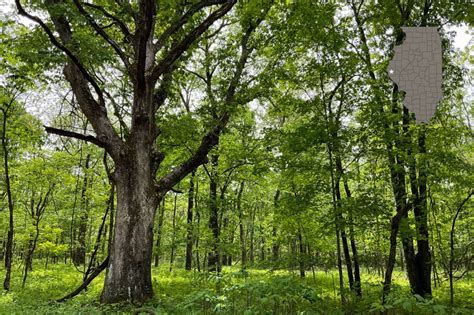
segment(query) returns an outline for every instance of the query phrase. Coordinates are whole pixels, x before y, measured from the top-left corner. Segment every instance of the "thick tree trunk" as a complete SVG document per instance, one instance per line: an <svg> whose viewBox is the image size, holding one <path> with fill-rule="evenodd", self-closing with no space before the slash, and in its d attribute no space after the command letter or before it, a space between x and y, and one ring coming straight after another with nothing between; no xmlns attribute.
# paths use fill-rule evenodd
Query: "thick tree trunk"
<svg viewBox="0 0 474 315"><path fill-rule="evenodd" d="M187 220L187 232L186 247L186 251L185 270L191 270L192 266L193 250L193 244L194 240L193 233L193 217L194 195L194 181L195 171L193 171L191 175L188 193L188 197Z"/></svg>
<svg viewBox="0 0 474 315"><path fill-rule="evenodd" d="M117 208L114 238L104 289L101 296L101 302L112 303L127 300L134 302L145 301L153 296L153 291L151 279L151 265L153 238L153 225L155 212L158 201L154 188L150 154L141 150L142 146L134 150L127 163L116 165L115 179L117 194Z"/></svg>

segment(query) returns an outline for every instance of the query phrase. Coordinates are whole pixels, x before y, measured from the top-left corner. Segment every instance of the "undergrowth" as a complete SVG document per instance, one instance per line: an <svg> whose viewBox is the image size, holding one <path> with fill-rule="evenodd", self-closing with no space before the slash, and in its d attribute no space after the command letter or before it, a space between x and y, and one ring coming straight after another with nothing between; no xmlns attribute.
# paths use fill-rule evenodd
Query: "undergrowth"
<svg viewBox="0 0 474 315"><path fill-rule="evenodd" d="M153 271L155 298L143 305L124 304L102 305L97 302L103 286L103 275L96 278L86 291L66 302L60 303L54 301L77 287L81 281L81 274L71 266L58 264L49 266L46 270L39 267L32 271L24 288L21 288L21 270L15 269L13 273L11 292L0 295L0 314L236 314L379 314L383 312L390 314L473 314L472 301L472 292L474 288L469 278L456 282L456 307L449 307L449 290L447 282L435 289L433 299L427 300L410 294L408 284L403 273L395 273L393 289L385 304L381 304L381 279L379 275L363 274L363 297L359 298L345 291L346 300L342 307L338 286L337 272L322 272L308 273L305 280L288 271L273 271L253 269L241 271L236 267L226 267L221 275L176 270L170 273L167 265Z"/></svg>

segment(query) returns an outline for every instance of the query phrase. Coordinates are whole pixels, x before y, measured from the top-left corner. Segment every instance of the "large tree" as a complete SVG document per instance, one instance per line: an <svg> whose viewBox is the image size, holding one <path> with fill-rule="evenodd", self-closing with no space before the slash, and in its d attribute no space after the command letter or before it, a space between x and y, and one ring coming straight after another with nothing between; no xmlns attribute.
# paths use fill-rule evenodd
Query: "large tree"
<svg viewBox="0 0 474 315"><path fill-rule="evenodd" d="M213 23L227 14L236 4L237 0L167 1L97 1L92 2L49 0L32 3L30 8L24 7L20 0L16 0L17 9L21 15L36 23L47 35L51 44L67 56L63 62L63 73L70 85L80 109L92 127L95 135L83 134L61 129L47 128L48 132L61 136L72 137L93 143L104 149L114 162L114 168L111 176L117 190L117 208L116 221L107 274L101 301L107 303L129 300L140 302L152 297L151 265L153 225L156 207L166 192L200 165L207 162L207 154L218 141L219 136L229 120L234 95L251 51L247 46L248 38L258 23L257 19L248 19L241 23L242 42L240 55L235 64L235 71L229 81L225 99L226 107L217 114L210 129L204 134L200 143L186 159L157 178L156 174L165 156L156 141L160 133L156 115L159 108L164 105L172 82L172 75L177 66L177 62L182 56L192 52L193 46L205 32L212 28ZM99 79L97 73L109 71L111 63L129 87L128 100L124 101L114 97L105 87L106 83ZM117 111L117 104L121 102L126 105ZM107 109L114 108L114 120ZM31 13L32 9L41 10L37 15ZM131 113L125 118L123 112ZM114 124L118 119L120 127Z"/></svg>

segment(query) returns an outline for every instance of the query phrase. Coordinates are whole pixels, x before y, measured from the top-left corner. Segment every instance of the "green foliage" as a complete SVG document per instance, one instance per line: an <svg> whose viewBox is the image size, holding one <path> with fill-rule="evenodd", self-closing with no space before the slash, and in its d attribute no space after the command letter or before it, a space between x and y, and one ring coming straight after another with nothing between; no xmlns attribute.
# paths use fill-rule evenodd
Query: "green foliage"
<svg viewBox="0 0 474 315"><path fill-rule="evenodd" d="M93 314L114 313L123 314L141 311L152 311L158 314L276 314L299 314L303 313L318 314L343 314L347 311L357 314L378 313L386 309L391 314L470 314L472 309L460 307L451 308L445 299L426 300L420 297L409 294L408 284L399 273L395 279L397 285L393 293L388 296L386 305L370 302L381 298L376 276L364 275L366 295L362 300L352 297L350 302L344 307L340 306L337 295L333 295L335 272L316 272L315 282L311 279L303 280L286 272L269 272L253 269L242 271L235 268L225 269L222 275L205 274L180 271L169 273L167 265L153 271L154 279L160 279L154 282L156 297L142 306L124 305L100 305L96 301L102 287L103 275L96 279L85 292L73 299L63 303L52 302L55 299L61 297L80 283L81 276L73 267L55 264L45 269L39 268L31 273L30 280L24 289L19 289L20 281L19 273L12 280L13 291L0 297L0 313L5 314L17 313L54 314ZM462 280L463 289L460 295L461 302L469 306L469 294L473 284ZM448 288L444 285L439 293L446 293Z"/></svg>
<svg viewBox="0 0 474 315"><path fill-rule="evenodd" d="M152 249L161 267L153 270L155 298L143 305L99 305L103 274L84 293L65 303L52 302L79 285L93 252L98 253L92 268L106 257L113 227L109 217L116 209L108 203L111 182L104 161L113 172L114 165L101 148L74 139L52 136L46 140L41 121L28 113L30 99L49 84L61 94L58 113L47 113L47 121L68 130L95 136L61 74L66 59L37 25L22 25L9 16L0 21L0 73L3 85L0 91L1 118L8 116L5 133L8 148L15 217L12 291L0 296L0 314L20 313L59 314L145 313L170 314L375 314L472 314L472 203L467 202L458 219L453 237L453 269L456 305L450 306L448 284L452 221L460 202L467 196L474 180L474 163L472 134L473 99L464 85L472 74L472 44L461 53L452 49L452 36L443 25L466 23L472 25L473 5L462 1L341 1L279 1L255 0L238 2L232 12L211 26L173 66L167 99L154 116L160 133L154 148L167 156L154 175L159 178L190 157L201 144L202 137L226 111L231 117L209 157L218 156L218 164L206 163L195 171L193 195L189 196L189 175L164 196L162 226L154 228L160 242ZM422 24L443 26L443 98L430 125L418 126L402 111L401 95L396 95L385 71L401 24L416 26ZM129 139L126 127L132 123L133 83L110 45L93 30L72 1L27 1L24 6L54 28L51 16L64 15L74 32L68 45L94 79L111 93L105 97L106 115L123 140ZM392 217L395 213L395 178L405 185L403 200L414 201L423 171L428 187L426 207L434 280L433 300L411 294L405 274L399 270L404 262L397 251L393 288L385 303L379 302L386 265ZM134 34L136 2L100 0L86 3L102 6L112 17L89 5L86 10L128 57L133 58L134 40L122 34L117 18ZM340 288L337 261L336 225L356 241L362 277L362 297L357 297L349 288L344 265ZM154 29L158 36L200 1L159 0ZM157 62L213 11L208 8L192 16L170 36L156 54ZM207 274L206 259L216 242L221 256L232 257L232 267L225 266L222 274ZM0 181L0 237L6 237L8 228L4 168ZM38 235L32 271L24 289L20 289L22 270L36 231ZM183 272L184 248L190 238L194 247L193 272ZM248 48L248 65L243 68L241 83L231 87L241 52ZM418 237L412 208L400 231L403 236ZM30 211L49 188L52 192L41 219ZM210 227L210 207L214 202L218 209L218 243ZM241 45L243 35L259 19L264 19L243 49ZM74 265L73 254L82 245L87 263ZM186 222L189 197L193 200L193 222ZM420 134L426 134L425 153L417 142ZM217 183L216 200L212 199L210 183ZM235 99L226 100L233 87L236 91ZM428 17L423 5L430 4ZM239 261L247 254L246 266ZM167 80L161 75L159 85Z"/></svg>

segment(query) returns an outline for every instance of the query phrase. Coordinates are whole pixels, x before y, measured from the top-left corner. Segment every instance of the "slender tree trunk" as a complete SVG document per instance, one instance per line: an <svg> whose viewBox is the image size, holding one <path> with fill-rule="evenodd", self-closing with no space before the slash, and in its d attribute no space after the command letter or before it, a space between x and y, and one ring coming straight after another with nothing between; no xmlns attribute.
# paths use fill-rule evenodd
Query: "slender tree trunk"
<svg viewBox="0 0 474 315"><path fill-rule="evenodd" d="M401 233L402 243L404 252L406 271L412 292L414 293L418 291L419 283L419 278L417 272L418 272L416 264L416 259L415 255L416 255L413 243L413 239L411 235L410 236L411 231L408 220L408 215L407 214L402 218L401 225L401 230L400 235Z"/></svg>
<svg viewBox="0 0 474 315"><path fill-rule="evenodd" d="M259 259L261 262L265 261L265 243L264 230L262 225L259 226L260 236L260 255Z"/></svg>
<svg viewBox="0 0 474 315"><path fill-rule="evenodd" d="M449 273L450 295L450 301L451 305L454 305L454 282L453 284L454 278L454 259L455 261L454 252L454 245L455 225L458 217L464 205L471 197L474 193L473 189L468 195L462 202L458 208L457 209L454 217L453 217L451 229L450 234L450 248L449 269Z"/></svg>
<svg viewBox="0 0 474 315"><path fill-rule="evenodd" d="M195 171L193 171L191 175L188 193L188 197L187 220L187 230L186 247L186 251L185 270L192 270L193 246L194 239L193 235L194 231L193 230L193 216L194 194L194 183Z"/></svg>
<svg viewBox="0 0 474 315"><path fill-rule="evenodd" d="M338 229L336 227L336 232L337 252L337 262L339 281L339 287L341 299L341 303L344 305L345 304L344 283L343 277L342 258L341 251L340 238L340 234Z"/></svg>
<svg viewBox="0 0 474 315"><path fill-rule="evenodd" d="M234 239L234 234L235 230L232 226L230 230L229 240L229 244L233 249ZM232 253L229 253L227 256L227 264L228 266L232 266L233 257ZM233 208L234 210L234 205Z"/></svg>
<svg viewBox="0 0 474 315"><path fill-rule="evenodd" d="M425 163L419 167L419 201L414 209L415 219L418 230L417 237L417 247L416 262L419 280L419 289L416 293L424 297L431 297L432 293L431 282L431 272L432 268L431 255L429 241L428 222L427 191L427 172ZM421 155L426 155L425 138L425 131L422 125L418 139L418 144Z"/></svg>
<svg viewBox="0 0 474 315"><path fill-rule="evenodd" d="M254 229L255 218L257 205L257 201L255 205L255 206L251 212L251 218L250 225L249 230L250 228L250 232L249 239L250 237L249 244L249 261L251 265L253 265L255 260L254 252L255 246L254 242L255 228Z"/></svg>
<svg viewBox="0 0 474 315"><path fill-rule="evenodd" d="M219 273L221 271L220 260L220 255L219 222L219 208L217 198L217 191L218 185L217 181L218 171L218 163L219 157L218 153L214 153L211 157L211 165L210 188L210 203L209 228L212 233L212 242L211 251L208 255L208 270L211 272L215 272Z"/></svg>
<svg viewBox="0 0 474 315"><path fill-rule="evenodd" d="M84 168L83 167L84 175L83 184L81 194L81 208L79 218L79 226L77 236L77 243L74 251L73 260L75 265L80 265L85 264L86 258L86 237L88 218L88 199L86 195L89 181L88 175L89 171L90 161L91 156L89 152L86 156Z"/></svg>
<svg viewBox="0 0 474 315"><path fill-rule="evenodd" d="M241 263L242 269L246 269L247 259L247 255L245 235L243 217L243 211L241 203L242 195L244 187L245 182L241 182L239 188L237 198L237 210L239 218L239 232L241 251Z"/></svg>
<svg viewBox="0 0 474 315"><path fill-rule="evenodd" d="M275 215L276 210L278 206L278 203L280 195L280 190L277 190L274 197L274 212L273 216L272 237L272 258L274 266L277 262L279 258L279 243L277 239L277 229Z"/></svg>
<svg viewBox="0 0 474 315"><path fill-rule="evenodd" d="M229 219L227 215L223 218L222 223L222 232L225 236L228 230L229 220ZM228 260L229 256L225 250L222 255L222 264L223 266L227 266L228 264ZM229 246L228 245L227 242L227 238L222 239L225 243L225 247ZM223 211L221 212L224 212L224 208Z"/></svg>
<svg viewBox="0 0 474 315"><path fill-rule="evenodd" d="M162 204L159 208L160 212L158 220L157 235L155 247L155 259L154 264L155 268L158 267L162 252L161 249L161 241L163 233L163 225L165 209L165 202L166 196L164 196L162 200Z"/></svg>
<svg viewBox="0 0 474 315"><path fill-rule="evenodd" d="M175 193L174 200L173 212L172 223L172 236L171 245L170 262L170 266L169 270L171 273L173 265L174 264L176 243L176 221L177 201L177 193Z"/></svg>
<svg viewBox="0 0 474 315"><path fill-rule="evenodd" d="M91 254L87 269L83 277L83 282L85 282L94 268L98 251L101 244L102 243L102 249L104 249L105 242L102 242L101 243L102 235L107 236L107 231L106 220L113 205L114 200L115 192L114 186L112 185L109 195L109 199L108 199L105 212L102 219L101 224L99 227L92 254Z"/></svg>
<svg viewBox="0 0 474 315"><path fill-rule="evenodd" d="M37 243L37 241L39 237L39 220L35 220L33 217L35 229L35 235L30 244L27 252L25 258L25 264L23 277L22 282L22 288L25 286L28 274L28 271L32 270L32 266L33 256Z"/></svg>
<svg viewBox="0 0 474 315"><path fill-rule="evenodd" d="M327 148L328 150L330 167L331 181L331 187L332 197L334 216L334 223L336 235L337 254L337 262L339 278L339 285L341 300L341 304L345 304L344 284L342 266L341 246L340 239L340 225L338 215L338 203L336 195L336 180L334 174L334 167L333 163L332 150L330 144L327 144Z"/></svg>
<svg viewBox="0 0 474 315"><path fill-rule="evenodd" d="M9 150L7 142L6 132L8 116L8 112L13 100L7 108L2 108L3 116L3 122L2 137L1 141L2 143L4 164L5 182L6 190L8 202L9 218L9 226L6 245L5 254L5 269L6 269L4 282L3 284L4 290L9 291L10 287L11 272L12 266L13 247L14 227L14 206L12 196L10 180L9 165Z"/></svg>
<svg viewBox="0 0 474 315"><path fill-rule="evenodd" d="M305 254L306 254L302 236L301 229L299 229L297 234L299 245L299 265L300 277L303 278L305 277L305 261L304 263L305 258Z"/></svg>
<svg viewBox="0 0 474 315"><path fill-rule="evenodd" d="M355 238L354 226L353 211L352 207L349 207L348 211L349 219L349 226L350 240L351 248L353 256L354 268L354 289L357 295L360 296L362 295L361 285L360 270L359 258ZM351 197L351 192L346 178L343 175L344 186L347 198L350 199ZM341 172L342 175L342 169Z"/></svg>
<svg viewBox="0 0 474 315"><path fill-rule="evenodd" d="M199 210L198 201L199 182L197 182L196 185L195 199L196 217L196 234L195 247L196 263L198 271L201 272L201 266L199 250L200 229L200 221L201 215Z"/></svg>
<svg viewBox="0 0 474 315"><path fill-rule="evenodd" d="M402 248L399 252L400 258L400 266L402 271L406 270L405 269L404 264L405 266L404 259L404 253Z"/></svg>
<svg viewBox="0 0 474 315"><path fill-rule="evenodd" d="M386 139L386 143L388 155L388 161L391 177L391 181L395 204L396 212L395 216L391 219L391 230L390 241L389 258L388 258L383 290L383 303L385 299L391 288L392 275L396 257L397 236L401 223L406 216L411 206L407 201L407 196L405 180L404 160L402 156L395 154L393 144L390 139ZM398 87L395 85L392 92L392 114L399 114L398 93ZM410 278L410 273L408 269L410 257L410 253L405 250L405 260L407 263L407 272ZM398 127L395 125L395 136L397 139L400 137ZM386 128L385 132L392 131L387 124L385 127ZM397 140L398 147L402 147L399 140ZM407 248L404 241L404 249ZM402 242L404 239L402 235Z"/></svg>
<svg viewBox="0 0 474 315"><path fill-rule="evenodd" d="M2 243L2 247L0 251L0 261L3 261L5 257L6 243L5 237L4 239L3 237Z"/></svg>
<svg viewBox="0 0 474 315"><path fill-rule="evenodd" d="M345 224L344 219L342 213L341 202L340 181L342 174L338 169L342 169L342 165L340 160L337 155L335 159L336 169L335 187L336 205L337 203L336 212L337 218L343 249L344 256L348 277L349 286L352 291L354 288L354 278L351 259L349 249L345 228Z"/></svg>

